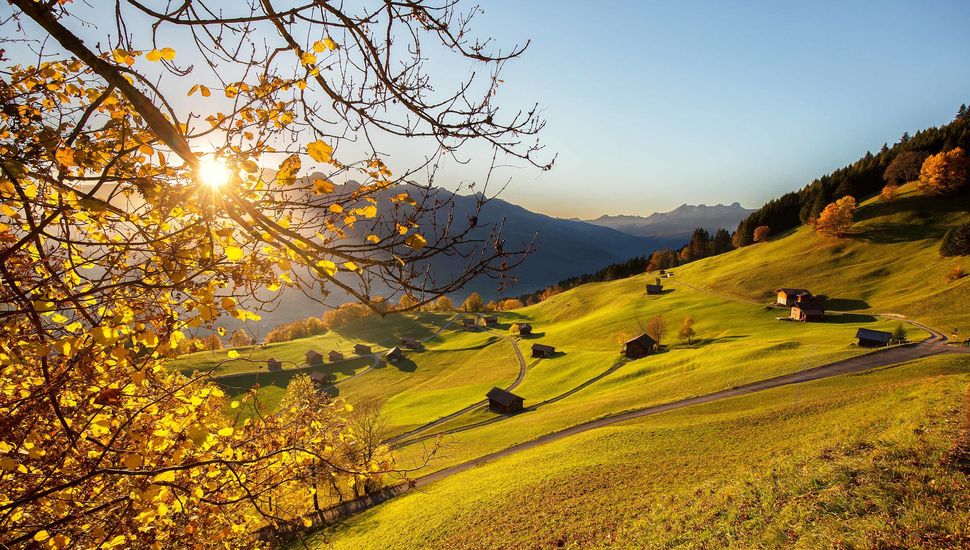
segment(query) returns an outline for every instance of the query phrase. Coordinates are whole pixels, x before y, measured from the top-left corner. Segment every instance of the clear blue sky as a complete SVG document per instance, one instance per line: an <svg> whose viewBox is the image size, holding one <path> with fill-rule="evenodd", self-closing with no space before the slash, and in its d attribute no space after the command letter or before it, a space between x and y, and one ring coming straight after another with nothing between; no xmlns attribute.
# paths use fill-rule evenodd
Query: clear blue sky
<svg viewBox="0 0 970 550"><path fill-rule="evenodd" d="M498 95L503 105L514 106L537 99L549 121L542 141L560 155L553 171L539 175L530 169L504 172L513 182L502 197L535 210L561 216L593 217L603 213L648 213L690 203L740 202L750 207L806 183L909 131L950 121L960 103L970 103L970 2L704 2L654 1L598 2L488 0L475 28L507 44L531 38L533 43L524 58L506 68L507 87Z"/></svg>

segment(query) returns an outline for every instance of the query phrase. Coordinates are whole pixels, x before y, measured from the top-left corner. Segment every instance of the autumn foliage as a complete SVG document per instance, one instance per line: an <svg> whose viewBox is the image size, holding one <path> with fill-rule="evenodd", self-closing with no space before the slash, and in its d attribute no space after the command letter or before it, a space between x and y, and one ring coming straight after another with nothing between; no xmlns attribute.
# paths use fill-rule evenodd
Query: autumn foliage
<svg viewBox="0 0 970 550"><path fill-rule="evenodd" d="M965 187L970 176L970 160L965 155L961 148L957 147L951 150L933 155L928 157L923 164L919 176L919 188L927 194L936 195L949 195L959 192Z"/></svg>
<svg viewBox="0 0 970 550"><path fill-rule="evenodd" d="M815 229L817 233L824 235L838 237L844 237L853 224L854 217L854 213L857 207L856 200L850 196L846 196L828 205L827 205L818 218L815 223Z"/></svg>

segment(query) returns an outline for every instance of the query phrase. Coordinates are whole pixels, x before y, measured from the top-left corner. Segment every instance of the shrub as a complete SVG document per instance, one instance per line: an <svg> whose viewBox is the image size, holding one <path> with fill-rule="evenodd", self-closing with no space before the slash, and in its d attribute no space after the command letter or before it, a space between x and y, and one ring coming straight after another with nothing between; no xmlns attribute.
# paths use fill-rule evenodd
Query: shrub
<svg viewBox="0 0 970 550"><path fill-rule="evenodd" d="M941 242L939 251L940 255L945 257L970 255L970 221L947 231Z"/></svg>
<svg viewBox="0 0 970 550"><path fill-rule="evenodd" d="M963 278L967 275L962 266L960 265L956 265L949 271L945 277L947 282L950 283Z"/></svg>

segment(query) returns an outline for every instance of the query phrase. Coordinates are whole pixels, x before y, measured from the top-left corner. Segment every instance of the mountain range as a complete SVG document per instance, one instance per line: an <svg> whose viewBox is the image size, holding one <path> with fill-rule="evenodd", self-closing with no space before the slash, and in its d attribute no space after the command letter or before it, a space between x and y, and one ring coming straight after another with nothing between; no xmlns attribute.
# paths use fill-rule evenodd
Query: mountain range
<svg viewBox="0 0 970 550"><path fill-rule="evenodd" d="M585 221L590 224L614 229L631 235L654 238L676 239L680 243L685 242L696 228L703 228L712 233L721 227L731 231L745 218L756 210L742 207L737 201L729 205L718 204L713 206L684 204L668 212L657 212L648 216L628 215L604 215L595 219Z"/></svg>

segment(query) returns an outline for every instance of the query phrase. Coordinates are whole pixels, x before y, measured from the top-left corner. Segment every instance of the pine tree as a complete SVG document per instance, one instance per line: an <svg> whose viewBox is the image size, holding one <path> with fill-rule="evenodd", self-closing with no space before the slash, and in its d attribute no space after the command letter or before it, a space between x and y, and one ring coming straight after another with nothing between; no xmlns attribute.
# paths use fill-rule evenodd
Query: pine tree
<svg viewBox="0 0 970 550"><path fill-rule="evenodd" d="M970 255L970 222L948 230L942 239L939 251L940 255L945 257Z"/></svg>
<svg viewBox="0 0 970 550"><path fill-rule="evenodd" d="M716 255L725 253L733 249L732 241L732 237L726 229L720 227L717 231L714 237L713 244L713 253Z"/></svg>
<svg viewBox="0 0 970 550"><path fill-rule="evenodd" d="M961 104L959 108L958 112L955 118L955 121L962 122L970 120L970 111L965 104Z"/></svg>

